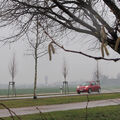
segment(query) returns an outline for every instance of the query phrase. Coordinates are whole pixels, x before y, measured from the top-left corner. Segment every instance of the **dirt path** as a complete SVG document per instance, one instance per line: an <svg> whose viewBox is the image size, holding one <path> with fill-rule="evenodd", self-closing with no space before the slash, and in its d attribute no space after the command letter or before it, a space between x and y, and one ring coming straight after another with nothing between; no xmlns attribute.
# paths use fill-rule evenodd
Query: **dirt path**
<svg viewBox="0 0 120 120"><path fill-rule="evenodd" d="M58 111L62 111L76 109L81 109L86 107L86 102L79 102L81 103L76 103L62 104L54 105L38 106L31 107L17 108L12 108L11 110L15 112L17 115L21 115L32 114L39 113L39 111L35 108L38 107L41 111L42 112L47 112ZM120 99L111 99L107 100L93 101L89 102L88 106L89 108L93 107L104 106L115 105L119 105L120 103ZM5 109L0 109L0 117L6 117L10 116L10 113Z"/></svg>

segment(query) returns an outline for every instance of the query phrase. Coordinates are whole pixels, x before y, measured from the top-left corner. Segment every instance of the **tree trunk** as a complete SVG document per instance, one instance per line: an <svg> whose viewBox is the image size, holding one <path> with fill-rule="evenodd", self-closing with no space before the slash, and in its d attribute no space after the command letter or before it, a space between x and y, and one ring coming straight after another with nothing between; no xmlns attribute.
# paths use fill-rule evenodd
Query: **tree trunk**
<svg viewBox="0 0 120 120"><path fill-rule="evenodd" d="M65 78L65 95L66 93L66 76Z"/></svg>
<svg viewBox="0 0 120 120"><path fill-rule="evenodd" d="M120 10L115 4L115 3L110 0L103 0L105 3L111 10L118 20L120 20Z"/></svg>
<svg viewBox="0 0 120 120"><path fill-rule="evenodd" d="M37 99L36 90L37 86L36 88L37 84L37 49L35 49L35 70L34 83L34 94L33 99Z"/></svg>
<svg viewBox="0 0 120 120"><path fill-rule="evenodd" d="M38 33L39 35L38 28L39 30L38 25L38 15L37 18L37 22L36 27L37 27L36 31L37 29L36 38L35 51L35 57L34 55L35 63L35 71L34 84L34 94L33 99L37 99L36 91L37 85L37 71L38 57L38 52L37 54L38 46L38 38L39 40Z"/></svg>

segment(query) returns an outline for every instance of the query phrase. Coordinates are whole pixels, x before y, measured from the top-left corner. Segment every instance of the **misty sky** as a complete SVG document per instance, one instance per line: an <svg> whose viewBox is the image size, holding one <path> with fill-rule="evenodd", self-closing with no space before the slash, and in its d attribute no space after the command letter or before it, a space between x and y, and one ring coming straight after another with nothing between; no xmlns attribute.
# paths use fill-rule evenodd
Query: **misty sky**
<svg viewBox="0 0 120 120"><path fill-rule="evenodd" d="M56 54L52 56L52 61L49 61L49 59L48 54L40 58L39 57L38 72L38 84L44 84L46 76L47 76L48 80L48 84L50 84L56 82L61 82L64 80L62 72L64 58L66 60L68 69L68 73L67 80L70 82L80 82L88 80L92 80L93 74L96 69L96 61L94 60L78 54L68 53L65 52L60 49L56 49ZM26 54L27 46L26 42L19 40L20 41L14 43L10 45L9 44L5 45L0 48L0 84L8 84L9 81L11 81L11 77L8 68L9 65L12 58L14 52L16 54L17 70L17 74L15 78L16 85L20 84L29 85L27 84L32 84L34 80L34 60L32 56L28 56L24 54ZM64 44L64 45L67 49L80 50L81 50L89 54L100 56L101 55L99 51L98 50L94 50L94 52L90 50L86 50L90 47L86 47L86 43L92 47L92 42L91 44L90 39L87 38L89 37L81 36L83 37L76 36L72 42L68 37ZM119 61L115 63L115 62L100 61L99 63L99 67L100 73L106 75L106 76L115 78L119 72L120 63ZM120 57L116 53L109 49L110 53L110 57ZM90 41L83 42L77 40L82 38L87 39Z"/></svg>

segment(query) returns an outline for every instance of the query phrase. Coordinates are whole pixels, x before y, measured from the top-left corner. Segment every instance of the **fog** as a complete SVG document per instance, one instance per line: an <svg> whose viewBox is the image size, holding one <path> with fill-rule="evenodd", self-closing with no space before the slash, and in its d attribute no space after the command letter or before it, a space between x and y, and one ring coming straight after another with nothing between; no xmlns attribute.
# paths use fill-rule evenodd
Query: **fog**
<svg viewBox="0 0 120 120"><path fill-rule="evenodd" d="M48 85L52 85L61 84L64 79L62 72L63 72L63 61L65 60L67 64L68 73L67 77L67 81L72 84L79 83L83 81L93 80L93 75L96 69L96 60L89 58L79 54L67 53L60 49L56 49L56 54L52 56L52 61L49 61L48 53L44 56L39 58L38 63L38 79L37 83L39 88L39 84L43 85L47 84L45 80L47 79L47 83ZM34 61L33 56L30 56L26 55L27 45L25 41L20 40L16 42L11 44L7 44L1 47L0 50L0 85L4 84L8 85L9 81L11 81L11 78L8 67L12 58L12 57L15 52L16 57L16 61L17 73L15 79L16 85L28 86L33 84L34 80ZM100 60L98 63L99 63L99 70L100 74L102 74L108 76L108 78L116 78L116 77L119 72L119 70L120 62L112 62ZM66 43L64 43L65 48L70 49L77 50L81 50L86 53L91 55L100 56L101 54L99 50L93 50L95 51L88 50L88 46L85 46L84 42L78 42L77 39L76 40L70 41L66 41ZM120 56L114 52L109 48L110 55L109 58L113 58L118 57ZM89 42L90 46L92 46L91 42L90 44Z"/></svg>

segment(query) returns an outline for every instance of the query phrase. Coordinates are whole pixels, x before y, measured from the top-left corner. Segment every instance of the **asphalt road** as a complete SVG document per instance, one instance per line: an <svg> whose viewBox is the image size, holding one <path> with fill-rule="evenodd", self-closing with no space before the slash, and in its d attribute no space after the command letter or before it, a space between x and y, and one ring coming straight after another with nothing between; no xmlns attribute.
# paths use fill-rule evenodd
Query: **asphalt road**
<svg viewBox="0 0 120 120"><path fill-rule="evenodd" d="M64 94L53 93L51 94L41 94L36 97L40 98L44 98L55 97L66 96L70 96L83 95L88 93L77 94L76 92L73 93L64 95ZM23 96L11 97L4 96L0 96L0 100L7 100L20 99L30 99L34 97L31 95L28 96L24 95ZM120 89L116 89L112 90L102 90L101 93L107 93L120 92ZM95 92L96 93L91 93L94 94L99 94Z"/></svg>
<svg viewBox="0 0 120 120"><path fill-rule="evenodd" d="M61 94L55 94L51 95L53 94L47 95L38 95L37 98L47 98L54 97L67 96L72 96L79 95L75 93L73 94L65 94L67 95ZM30 99L34 97L31 95L29 96L24 96L10 97L0 97L0 100L8 100L21 99Z"/></svg>
<svg viewBox="0 0 120 120"><path fill-rule="evenodd" d="M45 112L61 111L69 110L78 109L86 108L87 102L81 102L79 103L75 103L63 104L53 105L37 106L32 107L16 108L12 108L11 110L15 112L17 115L21 115L32 114L39 113L39 110L42 112L44 113ZM115 105L119 105L120 103L120 99L110 99L108 100L92 101L91 100L88 104L88 108L95 107L104 106ZM8 110L4 109L0 109L0 117L6 117L10 116L10 112L9 114ZM39 109L40 110L37 109L35 108L38 107Z"/></svg>

